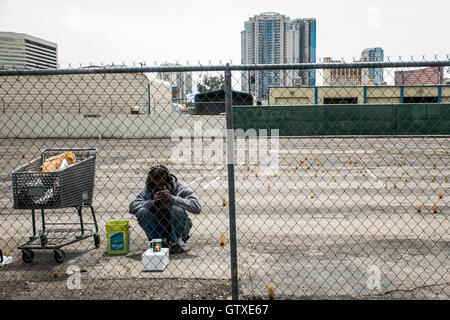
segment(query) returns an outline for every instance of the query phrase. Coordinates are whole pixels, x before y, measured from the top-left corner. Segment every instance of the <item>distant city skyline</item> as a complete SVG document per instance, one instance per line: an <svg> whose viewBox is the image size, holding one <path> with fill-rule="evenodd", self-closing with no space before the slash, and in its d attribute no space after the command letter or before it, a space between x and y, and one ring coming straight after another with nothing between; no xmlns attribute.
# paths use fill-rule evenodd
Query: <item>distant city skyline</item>
<svg viewBox="0 0 450 320"><path fill-rule="evenodd" d="M129 64L145 62L147 66L166 62L186 64L231 62L238 65L241 61L240 34L248 18L263 12L279 12L290 17L315 17L317 22L317 62L321 61L324 56L351 61L358 58L363 48L382 47L386 56L395 61L400 56L409 60L412 54L419 60L424 55L430 59L445 59L450 50L448 43L439 34L439 30L446 30L450 3L443 0L434 0L432 4L422 1L394 1L380 0L376 2L349 0L344 4L333 1L321 1L300 3L288 0L229 1L226 6L218 6L219 3L203 0L192 2L174 0L169 3L151 2L138 0L126 2L100 0L93 2L74 0L70 2L43 0L36 2L21 0L1 0L0 5L0 30L29 34L58 44L59 63L63 66L83 64Z"/></svg>
<svg viewBox="0 0 450 320"><path fill-rule="evenodd" d="M249 18L244 25L244 29L241 33L241 64L275 64L298 63L316 63L316 20L313 18L296 18L292 19L286 15L275 12L264 12ZM315 85L316 75L315 70L309 71L272 71L246 72L241 72L241 80L242 90L253 93L259 99L266 99L267 91L269 86L280 85Z"/></svg>

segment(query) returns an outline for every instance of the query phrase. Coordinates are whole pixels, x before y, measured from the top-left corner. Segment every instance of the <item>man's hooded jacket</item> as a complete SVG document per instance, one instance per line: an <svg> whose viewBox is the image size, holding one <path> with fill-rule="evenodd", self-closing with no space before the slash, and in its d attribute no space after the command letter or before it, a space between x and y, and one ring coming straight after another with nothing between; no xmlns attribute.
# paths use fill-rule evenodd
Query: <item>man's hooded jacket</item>
<svg viewBox="0 0 450 320"><path fill-rule="evenodd" d="M186 182L180 181L172 174L169 174L170 179L169 184L169 189L172 195L170 199L165 204L166 207L176 206L180 207L194 214L199 214L201 210L201 206L197 197L193 191ZM155 194L156 192L151 187L149 174L147 177L145 186L138 195L135 200L130 203L129 208L129 212L132 214L136 214L143 206L154 212L156 208L154 204Z"/></svg>

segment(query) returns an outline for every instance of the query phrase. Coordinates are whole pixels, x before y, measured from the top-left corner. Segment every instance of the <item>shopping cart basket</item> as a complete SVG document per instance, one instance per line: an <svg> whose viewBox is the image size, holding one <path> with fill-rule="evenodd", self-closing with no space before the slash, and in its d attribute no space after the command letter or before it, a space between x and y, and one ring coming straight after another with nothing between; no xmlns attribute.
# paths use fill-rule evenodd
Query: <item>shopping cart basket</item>
<svg viewBox="0 0 450 320"><path fill-rule="evenodd" d="M41 156L20 167L12 172L12 180L14 203L14 209L31 209L32 227L32 235L28 241L18 247L22 252L22 258L24 262L29 263L34 259L34 249L54 250L54 258L56 262L63 263L66 254L60 248L93 236L96 249L100 246L100 239L94 209L92 205L94 183L95 175L96 149L73 149L61 148L59 149L47 149L42 152ZM76 208L79 219L79 223L60 222L56 223L45 223L45 209L60 209L62 208ZM71 152L75 157L75 164L54 172L42 172L41 167L47 159L65 152ZM89 207L92 215L92 223L83 222L82 207ZM41 230L36 233L36 221L35 212L36 208L41 211ZM93 225L95 230L85 230L85 225ZM60 228L46 228L50 226L60 226ZM69 226L79 226L76 228L66 228Z"/></svg>

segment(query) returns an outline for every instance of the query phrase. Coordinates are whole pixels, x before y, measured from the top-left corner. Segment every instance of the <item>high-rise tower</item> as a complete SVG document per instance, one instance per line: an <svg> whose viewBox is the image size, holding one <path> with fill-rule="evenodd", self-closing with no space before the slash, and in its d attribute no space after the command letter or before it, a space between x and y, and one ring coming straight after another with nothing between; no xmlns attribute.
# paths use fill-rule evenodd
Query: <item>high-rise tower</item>
<svg viewBox="0 0 450 320"><path fill-rule="evenodd" d="M383 62L384 60L384 52L382 48L377 47L375 48L370 48L366 49L361 53L361 57L366 59L366 61L371 62ZM369 70L369 78L373 79L374 83L376 84L380 84L384 81L383 68L372 68L370 69Z"/></svg>
<svg viewBox="0 0 450 320"><path fill-rule="evenodd" d="M245 27L241 34L241 48L242 64L280 64L303 63L314 63L316 60L316 19L299 19L291 20L290 18L275 12L266 12L251 18L245 23ZM250 92L255 95L258 99L262 100L266 99L268 86L277 85L315 85L315 71L287 71L273 70L275 71L242 72L242 90Z"/></svg>

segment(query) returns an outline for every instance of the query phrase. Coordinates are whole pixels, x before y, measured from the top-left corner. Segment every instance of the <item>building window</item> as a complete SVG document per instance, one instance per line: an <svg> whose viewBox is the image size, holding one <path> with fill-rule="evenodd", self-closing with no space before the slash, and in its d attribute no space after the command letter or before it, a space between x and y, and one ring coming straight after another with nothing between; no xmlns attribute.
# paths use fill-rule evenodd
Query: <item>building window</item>
<svg viewBox="0 0 450 320"><path fill-rule="evenodd" d="M403 99L403 103L407 104L418 103L438 103L438 97L404 97Z"/></svg>
<svg viewBox="0 0 450 320"><path fill-rule="evenodd" d="M327 97L329 98L324 98L324 104L358 104L358 99L357 97L351 98L338 98L340 97L331 98Z"/></svg>

